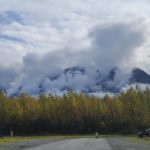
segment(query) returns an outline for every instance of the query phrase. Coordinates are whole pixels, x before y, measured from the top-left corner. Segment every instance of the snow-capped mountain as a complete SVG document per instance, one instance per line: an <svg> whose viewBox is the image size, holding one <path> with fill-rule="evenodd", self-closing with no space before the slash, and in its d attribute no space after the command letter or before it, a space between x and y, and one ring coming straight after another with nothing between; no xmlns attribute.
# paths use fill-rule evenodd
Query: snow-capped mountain
<svg viewBox="0 0 150 150"><path fill-rule="evenodd" d="M106 73L102 73L98 70L97 70L92 74L86 69L87 68L74 66L74 67L67 68L65 69L61 72L41 78L39 84L38 84L30 89L27 88L28 85L24 84L25 85L20 85L10 94L8 95L15 96L19 95L22 92L26 92L31 95L37 95L41 93L50 94L48 93L61 94L67 91L73 90L77 92L83 92L89 94L102 93L118 93L120 92L126 87L137 84L142 84L146 86L150 85L150 75L144 71L138 68L132 70L131 73L127 74L123 74L119 68L114 68L109 71ZM7 89L4 90L7 91Z"/></svg>

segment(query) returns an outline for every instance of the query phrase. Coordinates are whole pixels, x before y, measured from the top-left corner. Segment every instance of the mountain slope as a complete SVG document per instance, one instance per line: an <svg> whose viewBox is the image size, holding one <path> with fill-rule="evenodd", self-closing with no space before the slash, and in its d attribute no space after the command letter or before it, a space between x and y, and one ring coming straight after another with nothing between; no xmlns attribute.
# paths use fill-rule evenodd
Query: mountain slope
<svg viewBox="0 0 150 150"><path fill-rule="evenodd" d="M150 84L150 75L145 72L142 70L138 68L134 69L132 72L132 76L130 80L131 83L143 83Z"/></svg>
<svg viewBox="0 0 150 150"><path fill-rule="evenodd" d="M129 86L133 84L143 84L147 85L150 84L150 75L142 70L138 68L132 70L131 74L124 75L120 70L119 68L113 68L109 71L105 73L102 73L98 70L94 70L96 71L91 73L91 72L85 68L83 67L79 67L75 66L73 67L67 68L62 71L63 72L52 74L54 75L49 75L40 79L39 83L36 83L35 86L31 87L27 83L20 85L14 90L13 89L11 93L8 94L11 96L18 96L21 92L25 92L31 95L38 95L41 93L50 94L48 93L57 94L61 94L67 91L73 90L79 92L83 92L89 94L99 93L102 92L107 93L105 92L114 93L119 93L124 87ZM9 91L8 87L5 91Z"/></svg>

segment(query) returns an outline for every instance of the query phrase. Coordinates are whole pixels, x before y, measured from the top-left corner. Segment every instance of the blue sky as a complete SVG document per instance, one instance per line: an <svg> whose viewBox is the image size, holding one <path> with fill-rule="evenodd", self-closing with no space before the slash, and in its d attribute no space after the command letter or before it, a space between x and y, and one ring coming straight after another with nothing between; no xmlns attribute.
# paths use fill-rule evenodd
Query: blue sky
<svg viewBox="0 0 150 150"><path fill-rule="evenodd" d="M18 86L20 81L23 82L30 82L24 77L29 76L29 77L36 76L35 72L39 74L37 80L48 73L53 73L64 68L78 65L82 66L98 68L105 72L107 70L114 67L118 67L128 72L133 68L138 67L143 69L150 74L150 58L148 57L150 54L150 40L149 36L150 32L149 26L150 22L150 2L147 0L101 0L44 0L10 0L0 0L0 72L6 72L8 77L7 81L10 86ZM7 72L11 69L13 69L13 75L10 82L10 76Z"/></svg>

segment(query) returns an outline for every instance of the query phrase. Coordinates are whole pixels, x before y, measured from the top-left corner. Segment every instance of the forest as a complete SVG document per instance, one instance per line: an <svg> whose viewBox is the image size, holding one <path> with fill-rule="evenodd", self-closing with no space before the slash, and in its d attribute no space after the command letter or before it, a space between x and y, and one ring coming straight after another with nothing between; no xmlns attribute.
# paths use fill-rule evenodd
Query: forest
<svg viewBox="0 0 150 150"><path fill-rule="evenodd" d="M126 91L116 95L112 96L107 95L102 98L94 96L90 96L82 93L78 94L72 91L67 93L62 96L52 95L51 94L47 96L42 94L37 98L30 96L27 94L23 93L18 97L8 97L4 92L0 92L0 134L5 135L9 135L11 129L15 135L30 135L67 134L88 134L98 132L101 134L135 134L138 130L142 130L146 128L150 128L150 89L146 88L144 91L137 87L135 89L131 88Z"/></svg>

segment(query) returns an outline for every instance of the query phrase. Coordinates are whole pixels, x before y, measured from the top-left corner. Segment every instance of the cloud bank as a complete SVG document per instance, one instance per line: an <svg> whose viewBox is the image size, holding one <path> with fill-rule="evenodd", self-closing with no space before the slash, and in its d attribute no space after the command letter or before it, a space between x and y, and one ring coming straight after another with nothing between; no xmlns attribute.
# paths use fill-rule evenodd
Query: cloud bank
<svg viewBox="0 0 150 150"><path fill-rule="evenodd" d="M10 2L1 0L0 3L0 55L0 87L6 89L9 94L13 93L20 89L31 94L36 94L40 90L39 86L42 84L47 92L53 91L67 87L72 87L80 91L95 84L95 79L97 78L98 74L105 75L114 68L120 68L117 78L113 83L118 85L123 84L120 77L124 77L125 81L130 76L130 72L135 66L143 69L150 73L149 65L150 61L149 56L149 35L148 24L150 23L149 16L150 10L148 6L149 1L145 0L132 1L115 0L111 2L107 0L94 1L88 0L79 0L75 1L65 0L59 1L43 0L42 2L37 0L28 0L21 2L18 0L13 0ZM76 70L77 74L75 78L70 77L70 72L66 75L63 74L65 69L73 67L74 66L83 68L86 70L83 74L81 70ZM52 81L48 79L58 77L58 80Z"/></svg>

